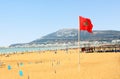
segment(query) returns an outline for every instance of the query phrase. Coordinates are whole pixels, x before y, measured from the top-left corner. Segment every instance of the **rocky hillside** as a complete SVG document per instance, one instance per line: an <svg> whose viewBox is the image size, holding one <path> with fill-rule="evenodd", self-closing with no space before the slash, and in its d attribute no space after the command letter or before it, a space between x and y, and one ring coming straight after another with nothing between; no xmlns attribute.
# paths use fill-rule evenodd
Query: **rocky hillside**
<svg viewBox="0 0 120 79"><path fill-rule="evenodd" d="M47 44L64 43L73 42L77 41L78 37L78 30L76 29L62 29L57 31L42 37L39 39L37 39L31 42L23 44L13 44L9 46L11 47L18 46L29 45L27 46L32 45L38 45L45 44L43 45ZM80 39L83 41L110 41L120 39L120 31L110 30L103 30L105 31L101 30L97 30L93 31L93 33L89 33L86 31L81 31L80 34Z"/></svg>

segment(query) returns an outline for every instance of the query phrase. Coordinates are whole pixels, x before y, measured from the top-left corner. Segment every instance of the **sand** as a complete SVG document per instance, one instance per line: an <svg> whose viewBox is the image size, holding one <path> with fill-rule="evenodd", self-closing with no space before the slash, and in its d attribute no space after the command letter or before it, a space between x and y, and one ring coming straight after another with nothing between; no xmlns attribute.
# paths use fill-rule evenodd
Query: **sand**
<svg viewBox="0 0 120 79"><path fill-rule="evenodd" d="M120 79L120 53L80 53L80 65L78 59L78 54L76 49L69 49L69 51L67 52L63 50L58 50L56 54L55 55L55 51L46 51L26 53L13 54L5 56L5 55L0 56L0 62L2 62L2 64L0 64L0 79ZM23 71L22 76L20 75L19 71ZM12 68L8 69L8 67L9 66Z"/></svg>

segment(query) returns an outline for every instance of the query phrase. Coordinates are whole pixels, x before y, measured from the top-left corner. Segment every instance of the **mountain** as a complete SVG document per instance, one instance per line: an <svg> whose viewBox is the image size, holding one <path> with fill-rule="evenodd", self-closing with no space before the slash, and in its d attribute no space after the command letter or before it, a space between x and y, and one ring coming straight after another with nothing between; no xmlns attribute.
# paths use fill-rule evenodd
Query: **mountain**
<svg viewBox="0 0 120 79"><path fill-rule="evenodd" d="M31 46L30 47L45 45L52 44L57 44L55 43L60 44L72 42L71 43L77 42L78 38L78 30L76 29L61 29L57 31L42 37L31 42L22 44L13 44L8 47L21 47L21 46L25 47L29 46L27 47ZM119 40L120 38L120 31L108 30L97 30L93 31L93 33L89 33L86 31L81 31L80 34L80 40L83 41L106 41Z"/></svg>

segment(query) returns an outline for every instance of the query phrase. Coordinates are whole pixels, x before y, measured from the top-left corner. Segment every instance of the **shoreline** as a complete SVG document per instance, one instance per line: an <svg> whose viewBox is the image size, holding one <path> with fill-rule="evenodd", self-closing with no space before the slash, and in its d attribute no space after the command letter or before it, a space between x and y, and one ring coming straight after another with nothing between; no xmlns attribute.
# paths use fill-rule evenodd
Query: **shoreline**
<svg viewBox="0 0 120 79"><path fill-rule="evenodd" d="M0 54L9 53L13 53L26 52L33 52L42 51L55 50L62 50L66 49L77 48L73 46L74 47L65 48L67 47L41 47L43 48L37 47L27 47L13 48L4 48L0 49Z"/></svg>

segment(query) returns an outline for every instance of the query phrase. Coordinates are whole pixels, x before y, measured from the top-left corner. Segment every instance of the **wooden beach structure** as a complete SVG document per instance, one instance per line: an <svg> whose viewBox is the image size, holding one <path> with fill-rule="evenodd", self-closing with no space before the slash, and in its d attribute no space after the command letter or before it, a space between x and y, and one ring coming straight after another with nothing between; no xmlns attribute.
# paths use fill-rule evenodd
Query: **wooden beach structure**
<svg viewBox="0 0 120 79"><path fill-rule="evenodd" d="M103 45L95 47L89 47L91 46L87 47L83 47L81 48L81 52L91 53L94 52L120 52L120 44L116 44L114 45Z"/></svg>

